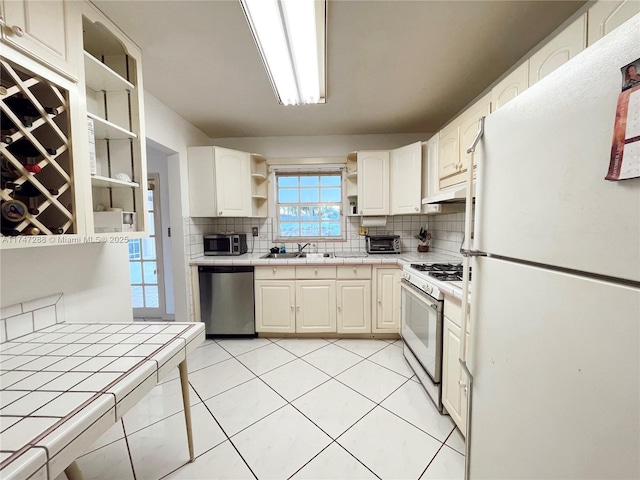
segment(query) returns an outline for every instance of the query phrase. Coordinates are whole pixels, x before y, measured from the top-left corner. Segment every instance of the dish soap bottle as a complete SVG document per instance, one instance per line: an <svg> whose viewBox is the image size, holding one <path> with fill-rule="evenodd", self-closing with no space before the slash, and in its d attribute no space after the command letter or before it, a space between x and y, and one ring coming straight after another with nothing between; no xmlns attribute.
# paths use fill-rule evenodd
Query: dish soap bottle
<svg viewBox="0 0 640 480"><path fill-rule="evenodd" d="M280 253L286 253L286 248L284 242L282 245L281 243L280 249Z"/></svg>

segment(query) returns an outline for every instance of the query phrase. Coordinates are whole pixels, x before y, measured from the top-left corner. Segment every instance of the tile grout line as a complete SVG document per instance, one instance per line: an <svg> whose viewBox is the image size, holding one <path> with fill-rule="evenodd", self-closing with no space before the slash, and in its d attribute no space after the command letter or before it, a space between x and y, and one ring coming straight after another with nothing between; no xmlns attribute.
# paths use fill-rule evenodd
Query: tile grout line
<svg viewBox="0 0 640 480"><path fill-rule="evenodd" d="M122 427L124 435L124 438L128 454L132 472L134 480L137 480L133 459L130 447L127 433L126 428L124 424L123 418L121 416L120 420ZM115 442L110 442L113 443Z"/></svg>

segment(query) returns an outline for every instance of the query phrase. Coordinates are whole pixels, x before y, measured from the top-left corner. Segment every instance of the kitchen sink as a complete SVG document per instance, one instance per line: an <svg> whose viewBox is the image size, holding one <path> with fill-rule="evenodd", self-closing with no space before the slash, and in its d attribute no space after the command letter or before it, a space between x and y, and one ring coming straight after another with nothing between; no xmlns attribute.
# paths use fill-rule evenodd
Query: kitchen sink
<svg viewBox="0 0 640 480"><path fill-rule="evenodd" d="M291 259L299 257L299 253L270 253L261 257L261 258L274 259Z"/></svg>
<svg viewBox="0 0 640 480"><path fill-rule="evenodd" d="M298 258L316 259L323 258L331 258L335 257L333 253L300 253L299 255L298 253Z"/></svg>
<svg viewBox="0 0 640 480"><path fill-rule="evenodd" d="M263 256L260 258L269 259L288 259L303 258L310 259L331 258L335 257L333 253L299 253L270 253Z"/></svg>

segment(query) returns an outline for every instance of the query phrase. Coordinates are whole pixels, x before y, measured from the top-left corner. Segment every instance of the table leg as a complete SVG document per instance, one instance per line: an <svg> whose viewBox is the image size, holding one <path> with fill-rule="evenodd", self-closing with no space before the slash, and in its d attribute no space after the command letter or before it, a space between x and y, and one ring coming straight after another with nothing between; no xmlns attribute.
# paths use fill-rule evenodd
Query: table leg
<svg viewBox="0 0 640 480"><path fill-rule="evenodd" d="M187 361L186 359L180 363L178 367L179 369L183 400L187 434L188 445L190 458L190 462L193 462L195 458L194 453L193 440L191 416L189 393Z"/></svg>
<svg viewBox="0 0 640 480"><path fill-rule="evenodd" d="M81 471L76 462L74 460L64 471L64 472L68 480L83 480L83 476Z"/></svg>

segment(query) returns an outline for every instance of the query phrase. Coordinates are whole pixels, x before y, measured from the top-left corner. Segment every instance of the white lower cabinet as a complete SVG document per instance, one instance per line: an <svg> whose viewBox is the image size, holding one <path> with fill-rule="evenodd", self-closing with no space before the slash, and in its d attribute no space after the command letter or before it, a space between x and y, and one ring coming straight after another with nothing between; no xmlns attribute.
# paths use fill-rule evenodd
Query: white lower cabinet
<svg viewBox="0 0 640 480"><path fill-rule="evenodd" d="M372 321L372 332L377 333L399 333L401 308L400 289L401 269L394 267L389 268L385 267L376 267L373 274L374 282L373 290L375 294L373 310L375 313L375 320Z"/></svg>
<svg viewBox="0 0 640 480"><path fill-rule="evenodd" d="M337 333L366 334L372 332L372 294L371 265L346 266L316 266L302 265L296 266L255 267L255 303L256 331L268 333ZM387 280L382 282L388 290L390 284ZM385 273L400 270L386 268ZM384 295L392 300L394 295ZM389 328L385 328L383 332L390 332Z"/></svg>
<svg viewBox="0 0 640 480"><path fill-rule="evenodd" d="M283 333L295 333L296 329L296 313L295 315L296 286L294 280L255 280L255 307L256 331L260 332Z"/></svg>
<svg viewBox="0 0 640 480"><path fill-rule="evenodd" d="M463 373L459 360L461 351L461 301L445 296L443 331L442 390L442 402L447 411L464 436L466 430L468 393L466 377ZM466 331L468 348L470 348L469 339L469 330Z"/></svg>
<svg viewBox="0 0 640 480"><path fill-rule="evenodd" d="M371 280L347 280L347 281L336 281L337 321L337 333L367 333L371 332Z"/></svg>
<svg viewBox="0 0 640 480"><path fill-rule="evenodd" d="M336 332L336 284L335 280L304 280L296 282L296 318L295 325L297 333L332 333Z"/></svg>

